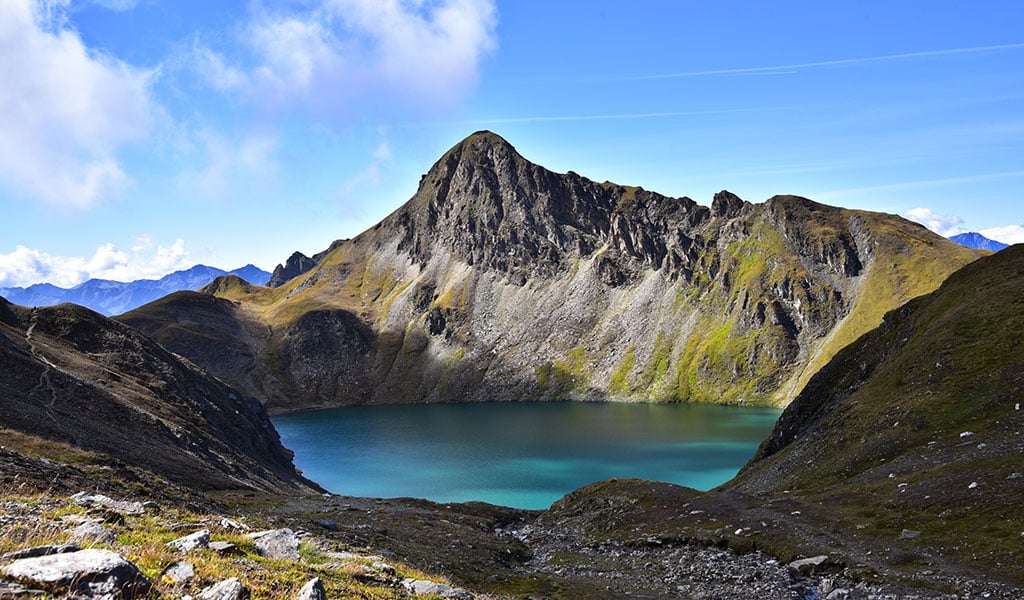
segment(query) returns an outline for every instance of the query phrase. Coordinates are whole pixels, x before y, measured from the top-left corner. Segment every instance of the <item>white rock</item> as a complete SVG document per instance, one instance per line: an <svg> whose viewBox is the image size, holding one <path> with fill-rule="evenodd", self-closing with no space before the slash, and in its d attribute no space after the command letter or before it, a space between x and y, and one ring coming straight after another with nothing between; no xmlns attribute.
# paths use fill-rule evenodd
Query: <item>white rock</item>
<svg viewBox="0 0 1024 600"><path fill-rule="evenodd" d="M231 578L222 581L210 587L204 589L196 596L197 600L243 600L249 597L249 592L238 578Z"/></svg>
<svg viewBox="0 0 1024 600"><path fill-rule="evenodd" d="M161 576L170 579L172 583L176 584L181 583L186 583L195 577L194 564L187 562L174 562L165 568Z"/></svg>
<svg viewBox="0 0 1024 600"><path fill-rule="evenodd" d="M0 570L6 577L34 587L40 587L54 592L65 591L68 595L101 596L117 599L143 597L147 595L152 585L135 565L123 557L111 551L96 549L86 549L78 551L17 560Z"/></svg>
<svg viewBox="0 0 1024 600"><path fill-rule="evenodd" d="M297 535L290 529L284 529L274 530L263 532L257 537L255 537L255 545L257 552L261 555L269 558L287 560L299 560L299 540Z"/></svg>
<svg viewBox="0 0 1024 600"><path fill-rule="evenodd" d="M474 600L474 595L463 589L450 586L445 584L410 578L402 580L402 585L409 594L421 596L439 596L443 598L451 598L457 600Z"/></svg>
<svg viewBox="0 0 1024 600"><path fill-rule="evenodd" d="M326 592L322 580L319 578L313 578L302 587L296 596L296 600L326 600Z"/></svg>
<svg viewBox="0 0 1024 600"><path fill-rule="evenodd" d="M88 521L79 525L72 531L69 542L77 544L113 544L117 537L108 529L96 521Z"/></svg>
<svg viewBox="0 0 1024 600"><path fill-rule="evenodd" d="M183 553L187 554L197 549L209 547L210 539L210 530L204 529L182 537L167 543L167 546L175 548Z"/></svg>

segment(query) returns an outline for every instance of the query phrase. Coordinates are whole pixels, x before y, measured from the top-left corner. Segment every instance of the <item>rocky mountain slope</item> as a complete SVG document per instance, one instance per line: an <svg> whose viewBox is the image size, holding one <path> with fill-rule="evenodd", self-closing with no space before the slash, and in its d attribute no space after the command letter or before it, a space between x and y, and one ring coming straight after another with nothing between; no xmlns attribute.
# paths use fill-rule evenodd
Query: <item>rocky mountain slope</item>
<svg viewBox="0 0 1024 600"><path fill-rule="evenodd" d="M81 305L108 316L126 312L170 293L181 290L197 290L222 275L235 275L253 284L264 285L269 281L270 274L250 264L232 271L228 271L203 265L198 265L186 270L176 271L156 280L138 280L130 282L122 282L92 278L72 288L64 288L45 283L24 287L0 288L0 295L15 304L30 306L50 306L67 302Z"/></svg>
<svg viewBox="0 0 1024 600"><path fill-rule="evenodd" d="M795 196L777 196L760 205L748 203L725 191L716 195L710 209L687 198L670 198L642 189L592 181L574 173L558 174L526 161L505 139L482 131L457 144L431 168L412 199L372 229L351 240L339 242L312 269L272 290L223 279L203 291L231 302L215 303L197 294L177 294L122 316L123 320L278 410L360 403L578 398L785 404L813 373L841 347L879 323L883 313L933 288L950 273L981 255L895 216L829 207ZM214 342L225 347L226 370L201 346Z"/></svg>
<svg viewBox="0 0 1024 600"><path fill-rule="evenodd" d="M134 330L80 306L68 304L43 308L23 308L0 299L0 427L5 445L26 445L53 449L57 456L86 454L152 471L175 483L198 489L256 488L266 490L310 491L316 487L299 476L261 404L222 383Z"/></svg>
<svg viewBox="0 0 1024 600"><path fill-rule="evenodd" d="M736 478L708 494L670 485L632 480L598 483L570 494L533 524L533 543L565 561L566 553L606 555L617 549L647 548L652 556L660 550L702 542L743 552L759 549L784 561L803 557L814 558L818 574L837 578L828 585L843 586L843 580L902 582L910 587L897 597L955 594L959 597L1020 597L1024 584L1024 518L1018 506L1024 494L1024 358L1018 350L1024 342L1024 245L1017 245L972 263L951 276L939 289L887 314L882 324L837 354L787 407L770 437ZM629 567L623 560L605 572Z"/></svg>

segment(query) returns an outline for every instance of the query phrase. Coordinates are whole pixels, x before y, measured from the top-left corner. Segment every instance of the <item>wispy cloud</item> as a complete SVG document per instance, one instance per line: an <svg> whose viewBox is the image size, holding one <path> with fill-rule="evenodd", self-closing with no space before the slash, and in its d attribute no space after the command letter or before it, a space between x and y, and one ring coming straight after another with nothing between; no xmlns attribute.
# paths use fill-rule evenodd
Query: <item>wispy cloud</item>
<svg viewBox="0 0 1024 600"><path fill-rule="evenodd" d="M482 57L496 47L495 27L498 15L493 0L386 1L374 0L319 0L302 4L305 10L270 9L256 2L249 22L243 28L242 49L231 57L212 47L198 42L191 51L191 64L208 85L218 90L234 92L259 105L273 109L301 106L321 114L348 115L357 109L377 109L395 104L419 112L450 106L460 100L476 82Z"/></svg>
<svg viewBox="0 0 1024 600"><path fill-rule="evenodd" d="M1007 44L923 51L875 56L769 66L703 70L633 76L615 79L622 81L631 81L696 77L723 75L739 75L744 74L767 75L792 74L804 69L850 66L864 64L889 62L913 59L938 57L1024 49L1024 43Z"/></svg>
<svg viewBox="0 0 1024 600"><path fill-rule="evenodd" d="M220 198L239 181L266 181L274 178L277 172L277 163L274 157L278 144L277 138L270 135L254 133L247 135L236 141L212 130L202 130L194 133L199 153L203 155L203 165L197 170L187 170L180 173L179 181L184 192L190 194L197 192L201 196L207 198Z"/></svg>

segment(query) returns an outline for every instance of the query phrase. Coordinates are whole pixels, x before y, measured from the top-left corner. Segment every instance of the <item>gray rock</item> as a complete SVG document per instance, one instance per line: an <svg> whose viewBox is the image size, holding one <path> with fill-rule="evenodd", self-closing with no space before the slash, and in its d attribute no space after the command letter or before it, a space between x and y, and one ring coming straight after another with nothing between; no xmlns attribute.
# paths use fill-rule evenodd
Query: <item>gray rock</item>
<svg viewBox="0 0 1024 600"><path fill-rule="evenodd" d="M240 522L228 518L224 518L219 521L219 526L223 529L227 530L244 531L249 531L250 527Z"/></svg>
<svg viewBox="0 0 1024 600"><path fill-rule="evenodd" d="M4 561L10 561L25 558L37 557L70 552L75 552L81 549L77 544L65 544L63 545L45 545L6 553L1 556Z"/></svg>
<svg viewBox="0 0 1024 600"><path fill-rule="evenodd" d="M183 584L188 582L195 577L195 573L194 564L187 562L174 562L167 566L160 576L168 578L173 584Z"/></svg>
<svg viewBox="0 0 1024 600"><path fill-rule="evenodd" d="M202 590L196 597L197 600L243 600L249 598L249 591L241 582L238 578L230 578Z"/></svg>
<svg viewBox="0 0 1024 600"><path fill-rule="evenodd" d="M73 543L86 544L113 544L117 537L108 529L96 521L87 521L77 526L72 532L69 541Z"/></svg>
<svg viewBox="0 0 1024 600"><path fill-rule="evenodd" d="M819 555L817 556L793 561L787 565L788 567L797 571L802 574L806 574L812 572L817 567L828 561L828 555Z"/></svg>
<svg viewBox="0 0 1024 600"><path fill-rule="evenodd" d="M197 549L209 547L210 541L210 530L204 529L182 537L167 543L167 545L187 554Z"/></svg>
<svg viewBox="0 0 1024 600"><path fill-rule="evenodd" d="M918 538L921 534L921 532L907 529L903 529L900 534L899 539L911 539Z"/></svg>
<svg viewBox="0 0 1024 600"><path fill-rule="evenodd" d="M327 600L326 592L322 580L319 578L313 578L302 587L296 596L296 600Z"/></svg>
<svg viewBox="0 0 1024 600"><path fill-rule="evenodd" d="M296 534L290 529L286 528L257 533L253 535L257 552L261 555L269 558L285 560L299 560L299 540Z"/></svg>
<svg viewBox="0 0 1024 600"><path fill-rule="evenodd" d="M212 541L208 544L208 548L222 555L227 555L237 553L238 549L236 545L230 542L224 541Z"/></svg>
<svg viewBox="0 0 1024 600"><path fill-rule="evenodd" d="M58 593L65 592L69 595L96 596L127 599L145 596L151 588L151 583L138 569L135 565L123 557L111 551L96 549L87 549L74 552L20 559L0 570L3 575L26 585Z"/></svg>
<svg viewBox="0 0 1024 600"><path fill-rule="evenodd" d="M458 600L474 600L474 595L463 589L450 586L445 584L423 580L419 580L411 578L407 578L402 581L402 585L408 594L422 596L436 596Z"/></svg>
<svg viewBox="0 0 1024 600"><path fill-rule="evenodd" d="M70 500L77 505L85 507L90 507L98 505L103 506L123 515L140 515L146 513L146 507L144 503L138 502L119 501L101 494L91 494L83 491L70 496Z"/></svg>
<svg viewBox="0 0 1024 600"><path fill-rule="evenodd" d="M0 598L27 597L33 595L42 595L46 593L41 590L35 590L13 582L0 581Z"/></svg>
<svg viewBox="0 0 1024 600"><path fill-rule="evenodd" d="M329 519L319 519L314 521L314 524L319 526L330 531L338 531L338 527L337 523L333 520Z"/></svg>

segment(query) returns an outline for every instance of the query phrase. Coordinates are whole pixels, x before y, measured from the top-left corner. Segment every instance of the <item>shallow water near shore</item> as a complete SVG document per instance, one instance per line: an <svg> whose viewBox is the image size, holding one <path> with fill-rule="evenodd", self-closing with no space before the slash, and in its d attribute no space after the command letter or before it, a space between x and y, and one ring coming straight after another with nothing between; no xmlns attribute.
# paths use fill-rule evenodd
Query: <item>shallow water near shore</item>
<svg viewBox="0 0 1024 600"><path fill-rule="evenodd" d="M522 403L483 403L350 407L276 416L273 420L285 446L295 452L295 464L310 478L336 494L370 497L418 497L440 502L480 501L519 508L542 509L578 487L603 479L632 477L669 482L707 491L734 476L771 430L781 411L777 409L710 405L552 402Z"/></svg>

